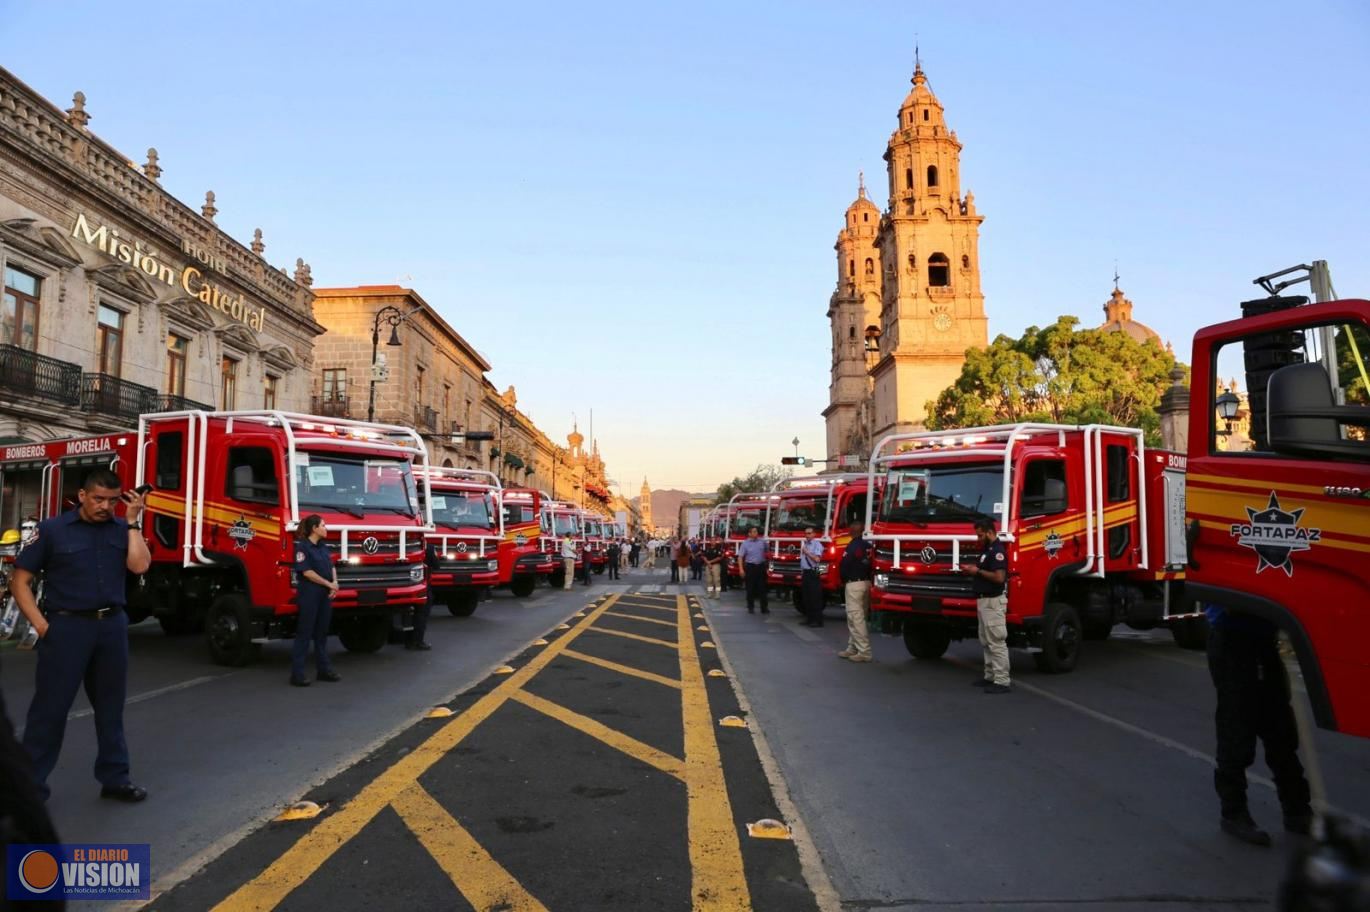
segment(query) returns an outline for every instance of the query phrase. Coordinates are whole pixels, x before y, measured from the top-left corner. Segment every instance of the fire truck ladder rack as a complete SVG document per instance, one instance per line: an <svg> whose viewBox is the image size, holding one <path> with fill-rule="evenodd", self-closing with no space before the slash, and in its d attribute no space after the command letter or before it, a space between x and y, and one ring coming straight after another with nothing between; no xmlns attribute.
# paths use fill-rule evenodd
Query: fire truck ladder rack
<svg viewBox="0 0 1370 912"><path fill-rule="evenodd" d="M1141 552L1140 569L1149 569L1146 486L1143 478L1144 433L1138 429L1104 425L1020 424L958 429L952 433L935 431L887 435L874 446L867 475L873 491L878 468L946 457L950 453L958 457L981 456L1003 460L1002 496L998 538L1012 542L1013 536L1008 530L1013 511L1012 492L1012 460L1015 444L1035 437L1056 436L1056 446L1064 448L1067 434L1083 433L1085 474L1086 560L1074 575L1098 578L1105 577L1107 550L1105 546L1105 508L1102 434L1109 433L1136 438L1137 486ZM874 542L887 541L893 543L893 566L900 566L901 541L951 541L953 566L960 563L960 542L974 540L974 535L875 535L868 532L866 537ZM874 498L867 498L866 526L869 531L874 508Z"/></svg>
<svg viewBox="0 0 1370 912"><path fill-rule="evenodd" d="M144 484L149 425L184 420L187 426L185 498L186 520L183 524L183 566L188 567L218 564L204 552L205 481L210 420L224 421L226 434L232 432L235 421L281 429L286 439L289 518L285 529L292 532L300 525L298 483L295 471L297 449L302 437L307 442L325 442L330 447L371 451L387 447L392 453L414 456L419 471L415 473L424 486L424 526L418 529L399 528L398 555L404 559L407 534L432 532L431 495L428 485L428 455L421 437L411 428L345 419L322 419L316 416L272 410L216 412L187 410L140 415L138 430L139 445L136 484ZM394 525L351 524L330 526L341 533L340 556L346 561L352 533L397 531Z"/></svg>
<svg viewBox="0 0 1370 912"><path fill-rule="evenodd" d="M770 539L772 512L781 499L778 495L782 493L818 493L826 490L826 504L824 525L818 540L826 544L831 543L833 532L833 509L836 488L838 484L867 479L867 473L832 473L834 474L796 477L784 479L776 483L771 490L772 497L768 498L763 537ZM780 554L780 544L778 540L773 543L772 556L778 558Z"/></svg>
<svg viewBox="0 0 1370 912"><path fill-rule="evenodd" d="M497 474L485 470L439 466L429 466L426 471L428 480L448 481L486 488L494 492L496 496L496 510L498 526L496 534L476 536L479 544L478 558L486 557L487 543L493 541L497 553L498 543L503 540L505 532L503 510L498 504L498 498L503 489ZM444 534L437 536L441 551L447 559L451 559L451 552L448 546L448 541L452 536ZM462 536L468 538L474 536Z"/></svg>

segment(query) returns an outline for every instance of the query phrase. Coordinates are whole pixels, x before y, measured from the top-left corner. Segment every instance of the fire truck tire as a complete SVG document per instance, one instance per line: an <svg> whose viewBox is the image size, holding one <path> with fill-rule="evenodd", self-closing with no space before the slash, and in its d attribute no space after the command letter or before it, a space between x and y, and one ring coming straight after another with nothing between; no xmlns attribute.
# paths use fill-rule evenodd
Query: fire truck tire
<svg viewBox="0 0 1370 912"><path fill-rule="evenodd" d="M536 577L531 575L516 576L510 583L510 590L515 597L522 598L526 598L532 594L536 585Z"/></svg>
<svg viewBox="0 0 1370 912"><path fill-rule="evenodd" d="M1209 627L1207 619L1203 617L1196 618L1188 618L1172 623L1171 630L1176 644L1181 648L1189 650L1206 650L1209 631Z"/></svg>
<svg viewBox="0 0 1370 912"><path fill-rule="evenodd" d="M206 640L211 659L217 664L232 667L239 667L251 663L257 656L259 649L252 641L251 609L247 599L240 594L220 595L210 606L205 623Z"/></svg>
<svg viewBox="0 0 1370 912"><path fill-rule="evenodd" d="M903 637L906 648L913 657L926 660L940 659L948 649L950 642L950 631L939 625L913 623L906 621L903 627Z"/></svg>
<svg viewBox="0 0 1370 912"><path fill-rule="evenodd" d="M1043 672L1057 674L1070 672L1075 668L1078 661L1083 632L1077 611L1069 603L1047 603L1045 614L1045 621L1042 633L1042 651L1033 654L1035 665Z"/></svg>
<svg viewBox="0 0 1370 912"><path fill-rule="evenodd" d="M382 615L369 615L364 617L348 618L338 623L337 628L339 641L348 652L375 653L385 646L389 639L391 624L390 618Z"/></svg>
<svg viewBox="0 0 1370 912"><path fill-rule="evenodd" d="M551 587L558 590L563 588L565 581L565 571L562 569L556 571L549 575L548 580Z"/></svg>
<svg viewBox="0 0 1370 912"><path fill-rule="evenodd" d="M472 615L475 611L480 599L481 593L478 591L460 592L449 595L446 604L450 613L455 616L464 617Z"/></svg>
<svg viewBox="0 0 1370 912"><path fill-rule="evenodd" d="M605 572L606 568L605 566L594 567L594 573L597 575L601 575Z"/></svg>

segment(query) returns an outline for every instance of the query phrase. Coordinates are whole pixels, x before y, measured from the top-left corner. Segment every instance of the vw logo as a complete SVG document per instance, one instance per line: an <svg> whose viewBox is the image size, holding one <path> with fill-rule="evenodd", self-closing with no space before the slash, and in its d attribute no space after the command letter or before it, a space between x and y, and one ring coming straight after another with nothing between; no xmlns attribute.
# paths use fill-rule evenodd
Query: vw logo
<svg viewBox="0 0 1370 912"><path fill-rule="evenodd" d="M362 543L362 550L368 554L375 554L379 551L380 544L379 540L374 536L367 536Z"/></svg>
<svg viewBox="0 0 1370 912"><path fill-rule="evenodd" d="M785 548L785 552L789 554L796 554L800 551L797 545L790 545Z"/></svg>
<svg viewBox="0 0 1370 912"><path fill-rule="evenodd" d="M456 546L456 551L460 553L466 553L468 549L468 544L465 542L459 542Z"/></svg>
<svg viewBox="0 0 1370 912"><path fill-rule="evenodd" d="M933 564L937 558L937 551L932 545L925 545L919 553L920 558L924 564Z"/></svg>

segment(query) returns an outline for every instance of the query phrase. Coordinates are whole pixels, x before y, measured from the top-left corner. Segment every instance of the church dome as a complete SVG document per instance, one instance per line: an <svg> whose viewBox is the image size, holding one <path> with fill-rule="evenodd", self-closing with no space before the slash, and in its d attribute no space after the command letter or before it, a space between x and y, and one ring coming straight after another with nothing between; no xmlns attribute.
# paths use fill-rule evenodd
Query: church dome
<svg viewBox="0 0 1370 912"><path fill-rule="evenodd" d="M1132 319L1133 304L1116 285L1104 307L1106 319L1099 329L1106 332L1123 332L1140 342L1151 340L1160 346L1161 340L1159 334L1149 327Z"/></svg>

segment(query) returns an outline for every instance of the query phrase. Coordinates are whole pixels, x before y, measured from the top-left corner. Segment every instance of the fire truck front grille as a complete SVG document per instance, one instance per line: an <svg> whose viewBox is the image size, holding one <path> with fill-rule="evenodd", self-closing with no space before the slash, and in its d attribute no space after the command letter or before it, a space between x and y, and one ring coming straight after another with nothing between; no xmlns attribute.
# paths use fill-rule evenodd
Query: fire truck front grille
<svg viewBox="0 0 1370 912"><path fill-rule="evenodd" d="M971 577L948 574L931 574L920 577L907 577L891 575L888 584L885 588L888 593L925 598L975 598L972 585L973 581Z"/></svg>
<svg viewBox="0 0 1370 912"><path fill-rule="evenodd" d="M336 566L337 579L340 587L346 589L375 589L410 586L414 584L411 578L410 566L406 564L368 565L344 565Z"/></svg>
<svg viewBox="0 0 1370 912"><path fill-rule="evenodd" d="M798 580L802 575L802 570L797 562L784 562L772 561L770 565L770 571L775 574L785 577L792 577Z"/></svg>
<svg viewBox="0 0 1370 912"><path fill-rule="evenodd" d="M482 573L489 572L489 563L496 560L493 551L488 558L473 560L442 560L437 563L437 570L441 572L463 574Z"/></svg>
<svg viewBox="0 0 1370 912"><path fill-rule="evenodd" d="M366 549L364 545L366 536L358 537L349 538L349 556L365 555L383 555L394 556L399 554L399 540L378 540L374 551ZM421 535L407 536L406 551L408 555L417 559L423 551L423 540ZM341 556L341 545L337 542L328 542L327 545L331 554L336 558Z"/></svg>

